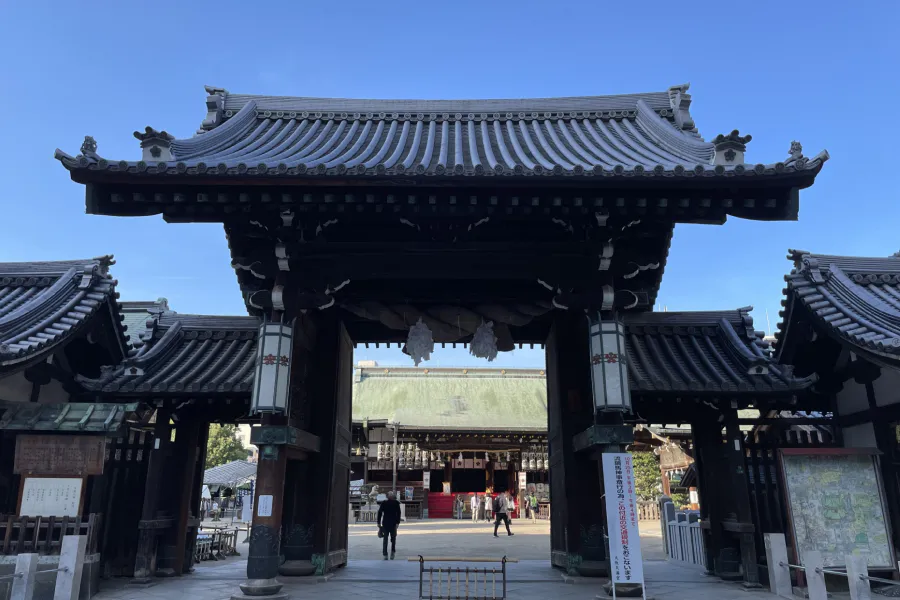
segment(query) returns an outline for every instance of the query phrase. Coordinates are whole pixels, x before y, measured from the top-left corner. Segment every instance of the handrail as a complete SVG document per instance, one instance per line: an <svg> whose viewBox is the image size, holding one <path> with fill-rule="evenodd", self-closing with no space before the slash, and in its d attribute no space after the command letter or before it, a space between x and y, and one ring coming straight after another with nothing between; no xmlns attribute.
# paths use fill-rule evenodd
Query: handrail
<svg viewBox="0 0 900 600"><path fill-rule="evenodd" d="M489 563L518 563L520 559L502 557L501 559L482 557L469 558L459 557L437 557L418 556L414 557L408 557L407 562L419 562L423 561L434 562L466 562Z"/></svg>

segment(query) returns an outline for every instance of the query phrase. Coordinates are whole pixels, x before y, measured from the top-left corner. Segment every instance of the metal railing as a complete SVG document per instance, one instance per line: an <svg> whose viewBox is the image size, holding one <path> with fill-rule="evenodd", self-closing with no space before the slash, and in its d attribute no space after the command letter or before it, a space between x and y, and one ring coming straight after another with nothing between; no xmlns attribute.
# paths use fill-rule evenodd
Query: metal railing
<svg viewBox="0 0 900 600"><path fill-rule="evenodd" d="M506 598L507 571L506 567L507 563L517 563L518 559L511 559L506 556L499 558L426 557L421 556L408 558L409 562L419 562L419 599L424 600L502 600ZM463 567L440 566L436 567L426 567L426 562L439 563L499 563L501 567L474 567L467 565ZM498 591L498 575L500 587Z"/></svg>
<svg viewBox="0 0 900 600"><path fill-rule="evenodd" d="M770 590L778 596L784 598L794 598L790 573L791 569L805 574L807 588L807 597L811 600L826 600L828 596L825 575L847 577L851 600L872 600L871 582L896 586L900 586L900 581L869 576L866 556L857 553L845 556L846 568L826 568L823 564L822 554L817 551L806 551L802 553L802 565L793 564L788 561L784 534L765 534L766 555L769 574Z"/></svg>

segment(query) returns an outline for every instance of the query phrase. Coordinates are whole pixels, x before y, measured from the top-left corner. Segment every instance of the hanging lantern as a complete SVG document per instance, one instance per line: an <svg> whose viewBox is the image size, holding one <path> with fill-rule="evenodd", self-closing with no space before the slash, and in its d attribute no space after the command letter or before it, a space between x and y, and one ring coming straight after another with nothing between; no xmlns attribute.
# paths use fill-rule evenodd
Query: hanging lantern
<svg viewBox="0 0 900 600"><path fill-rule="evenodd" d="M545 470L549 470L549 454L545 451L543 454L543 469Z"/></svg>
<svg viewBox="0 0 900 600"><path fill-rule="evenodd" d="M590 344L593 391L595 411L608 411L613 410L631 412L632 409L626 360L624 328L623 324L615 318L602 319L598 311L590 319Z"/></svg>
<svg viewBox="0 0 900 600"><path fill-rule="evenodd" d="M255 373L250 413L255 414L263 413L288 414L289 388L292 347L292 328L284 323L264 322L259 327Z"/></svg>
<svg viewBox="0 0 900 600"><path fill-rule="evenodd" d="M410 328L406 345L407 351L417 367L423 361L429 360L431 354L434 350L434 344L432 332L420 317L416 324Z"/></svg>
<svg viewBox="0 0 900 600"><path fill-rule="evenodd" d="M529 462L529 466L531 470L536 470L537 468L536 460L536 456L535 452L530 454Z"/></svg>
<svg viewBox="0 0 900 600"><path fill-rule="evenodd" d="M462 452L460 452L458 458L459 461L464 461Z"/></svg>
<svg viewBox="0 0 900 600"><path fill-rule="evenodd" d="M376 457L379 461L383 459L384 457L384 445L380 442L377 446L377 453Z"/></svg>
<svg viewBox="0 0 900 600"><path fill-rule="evenodd" d="M469 346L470 354L478 358L484 358L490 362L494 360L498 354L497 343L497 338L493 330L493 322L482 323L477 329Z"/></svg>
<svg viewBox="0 0 900 600"><path fill-rule="evenodd" d="M507 451L506 454L506 461L507 463L510 462L510 452Z"/></svg>

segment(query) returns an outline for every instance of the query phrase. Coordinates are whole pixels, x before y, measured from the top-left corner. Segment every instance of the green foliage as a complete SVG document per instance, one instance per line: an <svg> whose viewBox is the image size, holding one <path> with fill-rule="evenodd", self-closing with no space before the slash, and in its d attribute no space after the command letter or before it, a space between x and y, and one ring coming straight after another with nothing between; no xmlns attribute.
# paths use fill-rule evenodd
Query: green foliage
<svg viewBox="0 0 900 600"><path fill-rule="evenodd" d="M206 469L222 465L237 460L247 460L249 451L244 447L242 442L237 436L237 427L233 425L210 424L209 435L207 448Z"/></svg>
<svg viewBox="0 0 900 600"><path fill-rule="evenodd" d="M635 490L640 500L656 500L660 495L661 476L658 457L651 452L646 451L633 452L633 463L635 475Z"/></svg>
<svg viewBox="0 0 900 600"><path fill-rule="evenodd" d="M671 493L670 497L676 509L680 509L680 508L689 504L689 495L686 493Z"/></svg>

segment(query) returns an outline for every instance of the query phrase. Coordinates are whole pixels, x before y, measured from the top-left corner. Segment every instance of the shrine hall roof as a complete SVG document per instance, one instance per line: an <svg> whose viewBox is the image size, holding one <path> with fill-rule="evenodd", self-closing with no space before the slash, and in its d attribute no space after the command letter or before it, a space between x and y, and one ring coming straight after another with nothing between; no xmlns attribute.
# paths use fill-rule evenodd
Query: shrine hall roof
<svg viewBox="0 0 900 600"><path fill-rule="evenodd" d="M185 315L169 311L160 314L152 320L151 332L143 345L121 364L104 368L99 378L94 379L78 376L78 381L87 391L124 394L174 393L179 394L225 395L250 393L253 384L256 344L259 321L254 317Z"/></svg>
<svg viewBox="0 0 900 600"><path fill-rule="evenodd" d="M91 259L47 262L0 263L0 370L38 359L53 351L68 338L86 331L93 316L106 311L116 327L119 337L121 356L126 354L128 344L124 335L124 329L118 326L120 318L117 303L116 280L109 275L109 267L115 263L111 255Z"/></svg>
<svg viewBox="0 0 900 600"><path fill-rule="evenodd" d="M781 162L746 164L732 150L745 145L750 136L720 136L710 143L699 136L689 111L691 99L684 84L662 92L604 96L494 100L365 100L232 94L223 89L207 87L207 115L197 136L179 139L148 127L145 133L134 132L147 152L139 161L109 160L98 155L94 138L87 138L79 156L73 157L58 150L56 156L69 171L92 171L178 178L195 176L272 177L487 176L499 175L605 177L611 176L696 178L777 176L806 171L815 174L829 156L826 151L808 160L800 152ZM715 160L717 150L730 158Z"/></svg>
<svg viewBox="0 0 900 600"><path fill-rule="evenodd" d="M167 299L161 298L155 301L131 301L121 302L121 311L124 317L123 323L127 328L127 334L132 345L139 346L152 337L153 327L153 318L159 314L170 310Z"/></svg>
<svg viewBox="0 0 900 600"><path fill-rule="evenodd" d="M791 367L777 364L771 359L767 342L763 340L763 333L754 330L749 308L728 311L631 313L625 316L626 342L631 392L679 392L729 394L752 393L788 393L808 387L816 381L814 377L794 378Z"/></svg>
<svg viewBox="0 0 900 600"><path fill-rule="evenodd" d="M785 278L787 285L785 292L787 296L782 302L785 308L781 313L784 319L776 335L780 354L789 334L793 314L802 306L828 334L842 343L847 343L877 362L889 361L894 366L900 359L900 253L887 257L851 257L814 254L801 250L790 250L787 257L794 262L794 269Z"/></svg>
<svg viewBox="0 0 900 600"><path fill-rule="evenodd" d="M466 369L389 367L385 368L359 368L355 369L352 396L352 421L373 420L385 420L396 423L407 429L472 430L491 431L529 431L542 432L547 430L547 389L544 371L517 369Z"/></svg>

